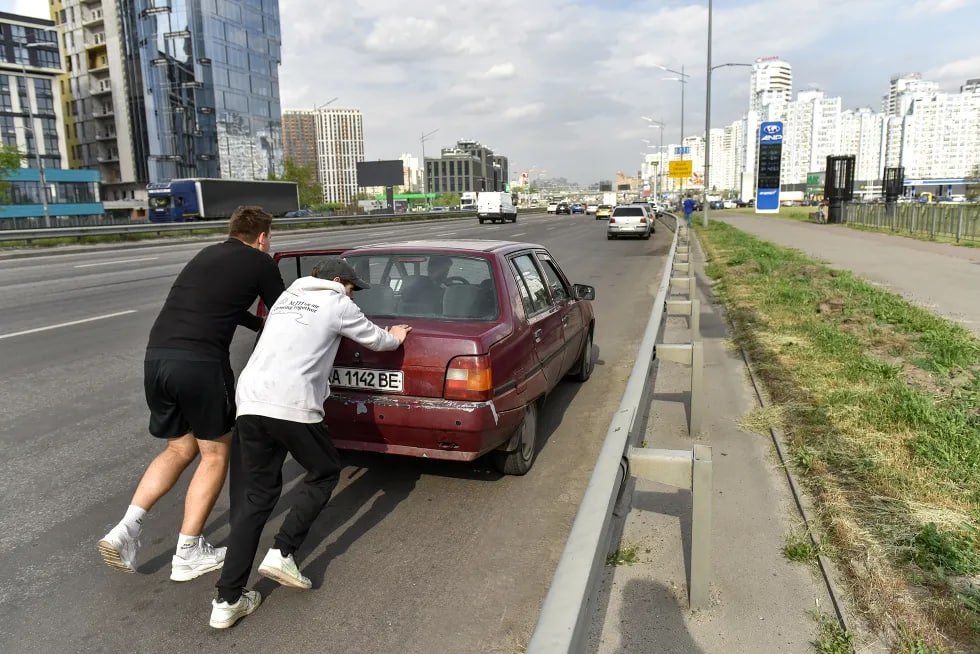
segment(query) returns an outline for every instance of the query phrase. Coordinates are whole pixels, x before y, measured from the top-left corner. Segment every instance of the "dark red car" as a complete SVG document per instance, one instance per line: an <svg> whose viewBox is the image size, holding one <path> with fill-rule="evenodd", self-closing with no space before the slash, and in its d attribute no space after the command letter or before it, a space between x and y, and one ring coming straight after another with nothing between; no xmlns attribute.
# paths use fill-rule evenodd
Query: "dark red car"
<svg viewBox="0 0 980 654"><path fill-rule="evenodd" d="M374 352L346 339L341 343L331 380L331 394L325 403L325 421L339 448L468 462L490 452L497 469L506 474L525 474L531 467L537 453L537 423L540 404L564 377L587 381L593 369L592 352L594 287L570 283L553 257L539 244L476 240L472 241L419 241L383 244L343 249L280 252L274 255L287 286L299 276L308 275L322 256L342 254L373 288L355 292L354 300L374 322L382 326L406 323L414 328L401 349L393 352Z"/></svg>

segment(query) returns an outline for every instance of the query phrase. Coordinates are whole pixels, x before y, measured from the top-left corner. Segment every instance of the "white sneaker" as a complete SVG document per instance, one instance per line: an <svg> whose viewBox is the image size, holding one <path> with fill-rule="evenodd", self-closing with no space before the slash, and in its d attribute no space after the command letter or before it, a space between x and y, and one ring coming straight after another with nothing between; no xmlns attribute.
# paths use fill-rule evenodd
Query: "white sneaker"
<svg viewBox="0 0 980 654"><path fill-rule="evenodd" d="M259 592L243 589L242 594L238 601L232 604L224 601L212 600L212 610L209 623L211 627L218 629L225 629L231 627L239 620L255 611L261 603L262 598Z"/></svg>
<svg viewBox="0 0 980 654"><path fill-rule="evenodd" d="M135 573L135 559L142 542L137 537L133 537L123 524L118 524L98 542L97 548L105 563L115 569L130 573Z"/></svg>
<svg viewBox="0 0 980 654"><path fill-rule="evenodd" d="M195 546L186 549L180 554L175 554L172 559L172 571L170 579L177 582L189 581L209 572L219 570L223 565L227 549L226 547L215 548L201 537Z"/></svg>
<svg viewBox="0 0 980 654"><path fill-rule="evenodd" d="M279 549L270 549L264 558L258 569L258 573L283 585L303 589L311 589L312 582L299 571L292 555L284 557Z"/></svg>

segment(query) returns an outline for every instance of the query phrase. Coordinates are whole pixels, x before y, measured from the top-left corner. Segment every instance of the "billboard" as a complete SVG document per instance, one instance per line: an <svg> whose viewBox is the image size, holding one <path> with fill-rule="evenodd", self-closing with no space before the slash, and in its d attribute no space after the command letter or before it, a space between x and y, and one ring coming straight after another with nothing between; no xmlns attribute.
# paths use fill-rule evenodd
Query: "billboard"
<svg viewBox="0 0 980 654"><path fill-rule="evenodd" d="M669 161L669 176L673 178L690 178L693 172L693 162L690 160L676 160L672 161Z"/></svg>
<svg viewBox="0 0 980 654"><path fill-rule="evenodd" d="M380 160L378 161L364 161L356 163L357 183L359 187L392 186L404 184L404 166L402 160Z"/></svg>
<svg viewBox="0 0 980 654"><path fill-rule="evenodd" d="M756 199L755 206L756 213L778 213L779 209L780 176L781 168L781 152L783 140L783 123L779 121L762 122L759 129L759 140Z"/></svg>
<svg viewBox="0 0 980 654"><path fill-rule="evenodd" d="M613 190L611 181L599 181L599 192L610 192Z"/></svg>

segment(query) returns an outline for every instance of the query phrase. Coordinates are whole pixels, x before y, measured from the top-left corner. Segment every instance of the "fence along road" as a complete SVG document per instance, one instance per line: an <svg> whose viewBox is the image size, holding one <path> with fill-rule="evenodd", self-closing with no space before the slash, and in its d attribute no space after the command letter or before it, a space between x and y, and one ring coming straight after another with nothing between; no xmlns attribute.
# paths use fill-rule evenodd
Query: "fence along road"
<svg viewBox="0 0 980 654"><path fill-rule="evenodd" d="M931 237L940 236L951 238L958 243L962 241L980 243L980 204L954 203L897 203L891 210L882 203L869 204L853 203L847 206L846 218L848 223L888 229L898 233L907 232Z"/></svg>

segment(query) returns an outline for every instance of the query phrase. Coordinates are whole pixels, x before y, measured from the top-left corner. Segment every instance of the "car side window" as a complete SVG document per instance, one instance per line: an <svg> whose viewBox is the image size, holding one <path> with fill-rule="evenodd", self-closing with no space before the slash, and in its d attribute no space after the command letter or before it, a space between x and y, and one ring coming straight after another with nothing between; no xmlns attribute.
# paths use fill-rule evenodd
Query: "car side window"
<svg viewBox="0 0 980 654"><path fill-rule="evenodd" d="M568 288L557 268L555 263L550 256L544 253L539 253L538 258L541 263L548 281L552 296L557 301L561 301L568 300L571 296Z"/></svg>
<svg viewBox="0 0 980 654"><path fill-rule="evenodd" d="M522 298L527 316L531 316L548 309L550 305L550 300L545 282L542 277L530 254L526 254L513 258L512 264L518 285L524 287L521 291Z"/></svg>

